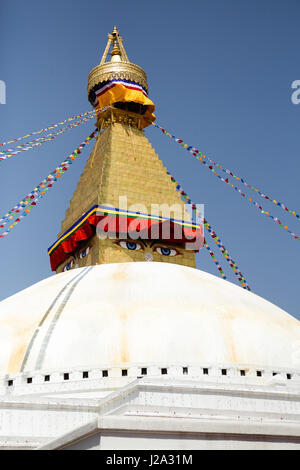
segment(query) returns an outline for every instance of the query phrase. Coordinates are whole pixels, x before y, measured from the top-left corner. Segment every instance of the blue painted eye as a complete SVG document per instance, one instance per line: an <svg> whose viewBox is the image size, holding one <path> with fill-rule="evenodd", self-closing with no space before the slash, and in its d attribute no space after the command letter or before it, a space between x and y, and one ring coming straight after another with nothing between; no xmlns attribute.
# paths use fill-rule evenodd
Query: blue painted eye
<svg viewBox="0 0 300 470"><path fill-rule="evenodd" d="M137 243L138 242L128 241L121 241L117 243L123 248L125 248L129 250L136 251L140 250L142 248L141 244Z"/></svg>
<svg viewBox="0 0 300 470"><path fill-rule="evenodd" d="M80 258L81 259L85 257L86 257L89 252L89 247L86 248L80 252L79 256Z"/></svg>
<svg viewBox="0 0 300 470"><path fill-rule="evenodd" d="M157 251L160 255L169 256L176 256L178 253L179 252L175 249L171 249L166 247L158 247L154 250Z"/></svg>
<svg viewBox="0 0 300 470"><path fill-rule="evenodd" d="M73 260L71 261L64 267L63 271L67 271L71 269L73 265Z"/></svg>
<svg viewBox="0 0 300 470"><path fill-rule="evenodd" d="M136 250L137 248L137 244L133 242L126 242L126 247L131 250Z"/></svg>

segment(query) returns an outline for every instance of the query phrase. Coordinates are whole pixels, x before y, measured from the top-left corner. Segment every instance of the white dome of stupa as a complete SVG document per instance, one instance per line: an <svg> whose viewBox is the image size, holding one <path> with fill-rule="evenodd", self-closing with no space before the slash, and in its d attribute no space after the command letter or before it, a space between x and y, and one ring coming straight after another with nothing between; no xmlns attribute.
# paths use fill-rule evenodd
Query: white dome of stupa
<svg viewBox="0 0 300 470"><path fill-rule="evenodd" d="M196 269L167 263L136 262L98 265L73 270L50 277L0 302L0 375L13 374L44 369L50 370L108 365L136 364L145 365L156 363L189 364L248 364L257 368L270 367L298 367L292 361L300 341L300 322L276 306L256 295L228 282Z"/></svg>

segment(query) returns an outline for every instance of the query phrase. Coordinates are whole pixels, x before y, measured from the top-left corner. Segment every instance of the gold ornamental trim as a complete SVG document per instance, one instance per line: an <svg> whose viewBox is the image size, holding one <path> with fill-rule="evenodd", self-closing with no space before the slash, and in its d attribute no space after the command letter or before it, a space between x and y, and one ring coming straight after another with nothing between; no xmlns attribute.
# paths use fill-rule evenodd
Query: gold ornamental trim
<svg viewBox="0 0 300 470"><path fill-rule="evenodd" d="M142 68L135 64L122 62L112 63L113 62L108 62L104 64L94 67L89 74L88 81L88 94L93 87L99 83L104 81L108 81L114 79L124 79L136 82L146 89L147 94L148 92L147 77L145 72Z"/></svg>
<svg viewBox="0 0 300 470"><path fill-rule="evenodd" d="M99 130L104 129L116 123L123 124L127 126L133 127L141 130L141 123L142 115L134 113L130 111L125 111L120 109L114 108L110 108L101 114L100 118L98 119L97 124Z"/></svg>

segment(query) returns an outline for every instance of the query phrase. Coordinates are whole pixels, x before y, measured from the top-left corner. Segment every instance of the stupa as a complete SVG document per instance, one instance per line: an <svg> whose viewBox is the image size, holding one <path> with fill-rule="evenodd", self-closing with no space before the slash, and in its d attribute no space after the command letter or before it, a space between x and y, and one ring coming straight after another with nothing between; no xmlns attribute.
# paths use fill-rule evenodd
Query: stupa
<svg viewBox="0 0 300 470"><path fill-rule="evenodd" d="M167 175L167 171L145 135L145 128L155 120L155 106L148 96L147 76L142 68L130 62L116 26L109 38L101 63L90 72L88 83L88 99L96 109L98 137L67 210L56 240L49 248L51 267L56 274L0 302L0 449L90 449L171 449L300 449L300 323L286 312L251 292L195 268L195 254L203 245L203 227L192 219ZM107 59L111 47L111 60Z"/></svg>

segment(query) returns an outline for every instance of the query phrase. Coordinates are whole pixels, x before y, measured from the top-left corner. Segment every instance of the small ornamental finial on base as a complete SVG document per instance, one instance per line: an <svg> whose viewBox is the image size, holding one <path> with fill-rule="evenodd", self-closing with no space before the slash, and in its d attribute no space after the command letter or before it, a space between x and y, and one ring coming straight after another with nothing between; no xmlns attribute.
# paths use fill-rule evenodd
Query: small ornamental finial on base
<svg viewBox="0 0 300 470"><path fill-rule="evenodd" d="M122 55L120 47L119 37L119 33L117 28L118 27L114 26L112 34L113 47L111 53L110 53L112 57L111 61L115 61L114 62L123 60L122 59Z"/></svg>
<svg viewBox="0 0 300 470"><path fill-rule="evenodd" d="M116 26L117 25L115 25L111 34L108 34L108 42L100 63L100 65L102 65L107 62L106 61L107 55L112 44L113 46L111 53L112 58L111 61L114 62L121 62L130 63L123 45L122 38L119 34L119 32Z"/></svg>

